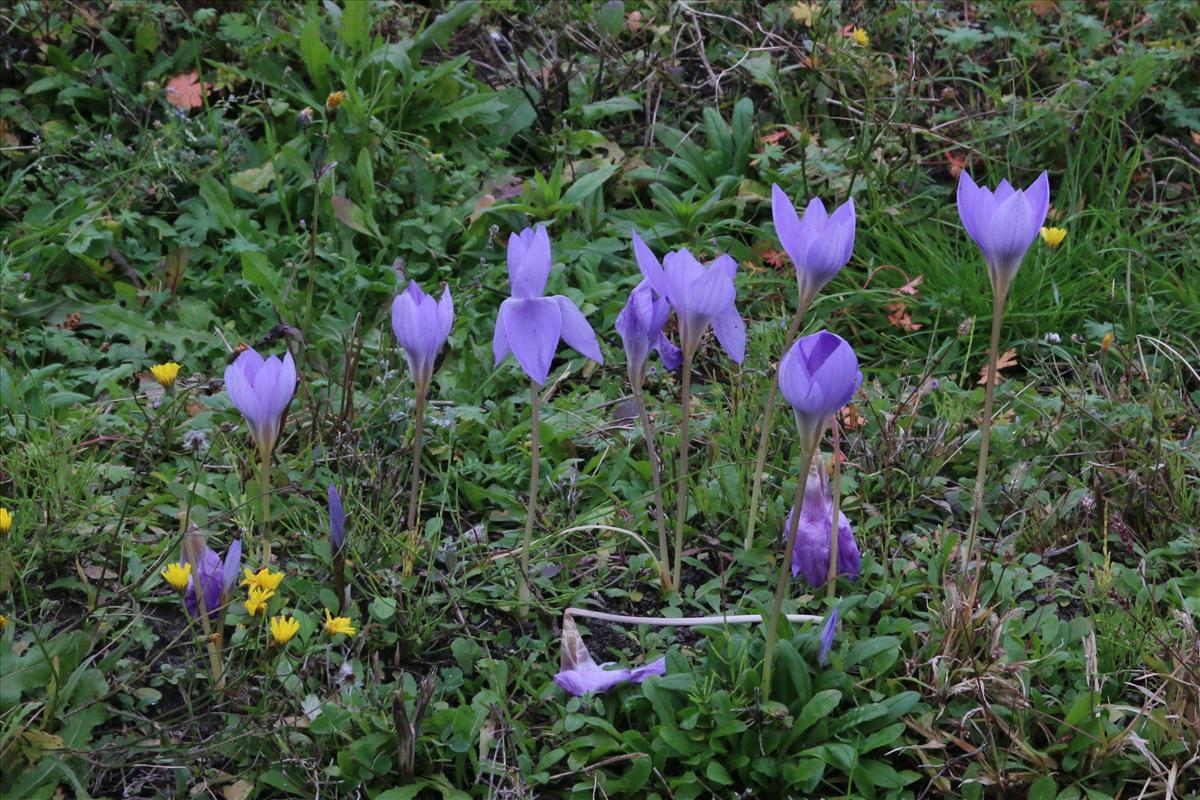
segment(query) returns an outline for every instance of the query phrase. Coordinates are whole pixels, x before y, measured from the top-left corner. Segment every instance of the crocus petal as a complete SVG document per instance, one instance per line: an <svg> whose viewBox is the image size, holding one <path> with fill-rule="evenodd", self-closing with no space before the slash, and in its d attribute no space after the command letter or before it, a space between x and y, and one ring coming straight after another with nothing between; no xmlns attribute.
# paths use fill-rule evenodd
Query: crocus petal
<svg viewBox="0 0 1200 800"><path fill-rule="evenodd" d="M656 257L635 231L632 236L634 253L640 271L656 292L665 297L669 297L668 287L664 270Z"/></svg>
<svg viewBox="0 0 1200 800"><path fill-rule="evenodd" d="M725 311L713 317L712 322L713 331L722 347L733 361L739 365L744 361L746 342L746 331L744 322L736 308L731 304Z"/></svg>
<svg viewBox="0 0 1200 800"><path fill-rule="evenodd" d="M526 228L520 235L514 234L510 236L508 256L508 262L511 289L514 297L523 298L534 298L542 296L551 269L552 261L549 237L544 225L538 225L536 229Z"/></svg>
<svg viewBox="0 0 1200 800"><path fill-rule="evenodd" d="M244 358L254 352L248 349L240 355L233 363L227 366L224 373L225 387L235 408L248 420L256 420L264 417L260 406L259 399L246 375ZM258 354L252 354L251 359Z"/></svg>
<svg viewBox="0 0 1200 800"><path fill-rule="evenodd" d="M221 592L222 602L228 598L236 585L241 568L242 556L242 539L238 537L233 540L222 561L222 573Z"/></svg>
<svg viewBox="0 0 1200 800"><path fill-rule="evenodd" d="M445 284L443 294L437 305L437 312L439 348L443 346L448 337L453 325L454 315L453 299L448 285Z"/></svg>
<svg viewBox="0 0 1200 800"><path fill-rule="evenodd" d="M503 302L497 317L493 339L493 350L495 366L498 366L507 356L511 351L505 325L505 310Z"/></svg>
<svg viewBox="0 0 1200 800"><path fill-rule="evenodd" d="M502 317L508 344L521 366L533 381L540 385L544 384L562 332L562 314L555 298L514 298L502 302L500 313Z"/></svg>
<svg viewBox="0 0 1200 800"><path fill-rule="evenodd" d="M660 333L655 344L655 348L665 368L669 371L674 371L679 369L682 364L682 351L669 340L664 333Z"/></svg>
<svg viewBox="0 0 1200 800"><path fill-rule="evenodd" d="M556 295L551 298L558 304L561 322L561 338L571 347L590 359L603 365L603 357L595 333L578 307L568 298L562 295Z"/></svg>
<svg viewBox="0 0 1200 800"><path fill-rule="evenodd" d="M964 169L960 173L957 191L957 204L960 218L969 235L977 244L981 243L982 220L990 217L991 205L991 196L985 190L981 191L976 185L968 171Z"/></svg>
<svg viewBox="0 0 1200 800"><path fill-rule="evenodd" d="M804 246L801 221L790 199L777 184L772 184L772 215L777 237L794 264L801 260L799 256Z"/></svg>

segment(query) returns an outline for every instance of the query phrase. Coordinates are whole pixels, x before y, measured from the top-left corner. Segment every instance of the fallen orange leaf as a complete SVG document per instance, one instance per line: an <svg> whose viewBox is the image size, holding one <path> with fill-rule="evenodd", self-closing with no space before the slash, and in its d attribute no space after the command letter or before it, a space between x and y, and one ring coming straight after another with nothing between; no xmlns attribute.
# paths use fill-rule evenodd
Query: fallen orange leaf
<svg viewBox="0 0 1200 800"><path fill-rule="evenodd" d="M1001 377L1000 372L1002 370L1016 365L1017 361L1015 348L1010 348L1003 353L997 360L996 371L994 378L994 384L998 385ZM986 364L980 369L978 385L982 385L986 384L987 380L988 365Z"/></svg>
<svg viewBox="0 0 1200 800"><path fill-rule="evenodd" d="M921 329L923 324L913 322L910 311L902 302L893 302L884 306L890 324L907 332L913 332Z"/></svg>

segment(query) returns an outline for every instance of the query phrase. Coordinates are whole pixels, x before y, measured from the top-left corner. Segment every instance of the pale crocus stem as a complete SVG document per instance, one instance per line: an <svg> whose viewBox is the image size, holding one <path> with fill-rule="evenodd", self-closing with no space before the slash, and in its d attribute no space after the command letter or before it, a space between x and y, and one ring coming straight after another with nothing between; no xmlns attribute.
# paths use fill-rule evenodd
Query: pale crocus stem
<svg viewBox="0 0 1200 800"><path fill-rule="evenodd" d="M271 553L269 538L270 514L270 472L271 450L264 450L261 454L261 484L260 489L262 496L262 524L261 535L262 567L268 567L270 563Z"/></svg>
<svg viewBox="0 0 1200 800"><path fill-rule="evenodd" d="M419 383L416 387L416 402L414 416L413 453L413 462L411 475L410 496L407 517L407 528L415 538L415 528L417 520L423 438L423 426L428 390L428 385Z"/></svg>
<svg viewBox="0 0 1200 800"><path fill-rule="evenodd" d="M772 370L771 381L761 422L761 428L754 469L748 521L744 546L749 550L753 545L767 451L773 429L773 419L778 396L779 374L778 369ZM797 312L786 334L784 352L790 349L802 324L810 301L802 291Z"/></svg>
<svg viewBox="0 0 1200 800"><path fill-rule="evenodd" d="M657 526L659 542L659 567L660 581L664 593L671 590L672 584L669 572L669 556L666 526L661 487L661 465L654 439L653 431L647 409L642 386L636 380L631 382L634 399L638 412L651 466L651 472L654 497L654 514Z"/></svg>
<svg viewBox="0 0 1200 800"><path fill-rule="evenodd" d="M762 702L769 700L774 650L783 601L789 577L789 569L806 493L807 478L819 441L819 433L808 441L802 440L801 467L794 500L794 512L792 516L792 523L788 527L784 550L780 560L779 570L771 613L767 625L767 633L762 682Z"/></svg>
<svg viewBox="0 0 1200 800"><path fill-rule="evenodd" d="M840 454L840 426L836 417L831 421L833 453L832 506L830 534L831 540L827 585L827 597L832 600L836 594L836 586L838 570L840 511L840 487L841 477Z"/></svg>
<svg viewBox="0 0 1200 800"><path fill-rule="evenodd" d="M536 513L539 477L540 443L540 385L531 379L531 475L526 524L521 555L519 583L519 612L521 617L528 617L530 594L528 582L530 553L534 522Z"/></svg>
<svg viewBox="0 0 1200 800"><path fill-rule="evenodd" d="M576 608L566 608L564 616L589 618L618 623L667 627L692 627L709 625L766 623L769 619L758 614L728 615L714 615L699 617L682 617L678 618L660 617L644 617L621 615ZM819 622L824 618L814 615L788 614L784 617L791 623Z"/></svg>
<svg viewBox="0 0 1200 800"><path fill-rule="evenodd" d="M681 394L681 418L678 471L676 486L676 523L674 547L672 584L677 589L681 589L681 563L683 547L683 536L688 502L689 468L689 434L691 379L691 373L695 347L684 341Z"/></svg>
<svg viewBox="0 0 1200 800"><path fill-rule="evenodd" d="M1007 291L1007 285L1000 285L994 294L993 314L986 375L985 396L983 413L980 423L980 448L975 483L973 490L971 515L965 547L962 552L961 571L965 574L972 559L975 555L977 533L983 509L983 499L988 462L999 344L1002 317Z"/></svg>

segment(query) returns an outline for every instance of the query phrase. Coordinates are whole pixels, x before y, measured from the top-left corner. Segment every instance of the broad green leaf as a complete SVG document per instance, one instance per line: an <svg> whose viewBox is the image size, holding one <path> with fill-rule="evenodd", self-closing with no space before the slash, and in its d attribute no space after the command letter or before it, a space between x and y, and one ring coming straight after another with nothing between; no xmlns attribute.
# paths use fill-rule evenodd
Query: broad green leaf
<svg viewBox="0 0 1200 800"><path fill-rule="evenodd" d="M798 732L808 729L819 720L825 718L839 704L842 697L842 692L833 688L816 693L808 702L802 710L793 729Z"/></svg>
<svg viewBox="0 0 1200 800"><path fill-rule="evenodd" d="M619 169L619 165L607 165L579 178L567 189L562 198L562 203L567 206L576 206L602 187L605 182Z"/></svg>
<svg viewBox="0 0 1200 800"><path fill-rule="evenodd" d="M587 124L591 124L602 118L619 113L639 110L642 106L639 102L627 96L622 95L582 106L582 119Z"/></svg>

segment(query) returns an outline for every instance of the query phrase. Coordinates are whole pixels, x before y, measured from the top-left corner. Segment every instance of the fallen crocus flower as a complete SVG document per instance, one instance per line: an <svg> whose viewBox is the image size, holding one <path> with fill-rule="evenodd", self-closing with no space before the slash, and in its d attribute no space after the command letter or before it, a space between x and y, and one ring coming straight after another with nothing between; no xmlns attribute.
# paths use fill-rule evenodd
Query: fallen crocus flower
<svg viewBox="0 0 1200 800"><path fill-rule="evenodd" d="M577 696L606 691L625 682L640 683L651 675L664 675L666 671L665 656L640 667L632 669L626 668L606 669L606 665L597 665L582 640L572 616L568 614L564 617L560 663L560 672L554 676L554 681L568 693Z"/></svg>

